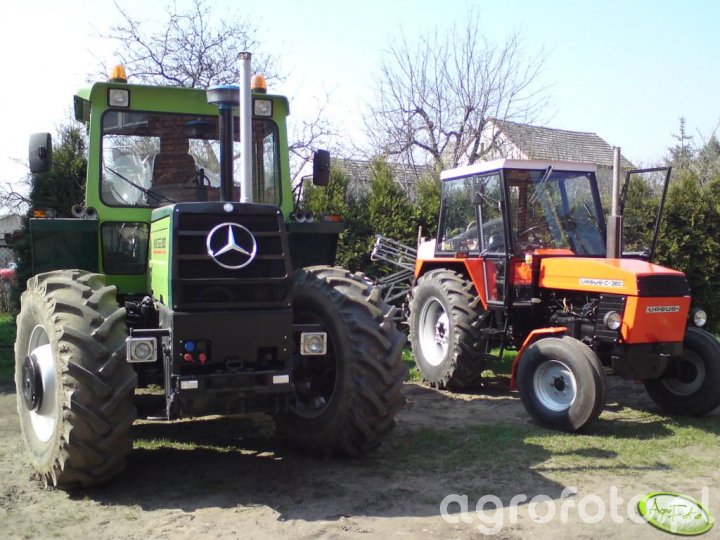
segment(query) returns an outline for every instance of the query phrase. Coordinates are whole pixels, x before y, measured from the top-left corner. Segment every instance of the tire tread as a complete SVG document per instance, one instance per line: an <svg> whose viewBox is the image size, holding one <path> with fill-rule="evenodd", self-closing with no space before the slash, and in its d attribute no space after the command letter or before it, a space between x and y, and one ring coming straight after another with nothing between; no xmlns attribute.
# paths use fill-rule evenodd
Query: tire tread
<svg viewBox="0 0 720 540"><path fill-rule="evenodd" d="M306 421L292 412L278 417L278 430L295 444L327 454L357 456L376 448L394 425L394 417L405 402L401 390L408 369L400 357L406 338L397 329L393 319L394 309L386 304L377 290L366 282L363 276L338 267L317 266L298 270L295 275L294 287L305 295L328 299L344 333L350 350L344 351L353 383L341 390L348 393L349 405L326 419L315 422Z"/></svg>
<svg viewBox="0 0 720 540"><path fill-rule="evenodd" d="M138 379L132 367L124 362L126 329L125 324L125 310L116 304L114 286L107 286L103 275L77 270L62 270L35 276L28 281L28 288L22 296L22 305L31 304L48 315L57 335L54 347L55 360L58 366L60 392L64 392L63 409L58 415L58 437L54 446L39 452L44 458L34 460L33 464L46 483L65 489L99 484L118 474L124 467L124 459L131 449L129 430L137 415L132 398ZM16 345L16 362L24 356L23 344ZM28 323L21 310L17 325ZM33 429L23 424L21 413L21 426L24 432ZM37 444L24 434L27 445ZM23 406L18 397L18 411Z"/></svg>

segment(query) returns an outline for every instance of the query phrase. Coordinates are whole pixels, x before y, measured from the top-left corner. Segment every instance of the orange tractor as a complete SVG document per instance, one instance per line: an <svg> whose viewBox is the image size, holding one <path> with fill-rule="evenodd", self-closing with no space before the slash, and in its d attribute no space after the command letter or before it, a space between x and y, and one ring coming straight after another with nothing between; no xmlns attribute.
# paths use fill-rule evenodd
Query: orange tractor
<svg viewBox="0 0 720 540"><path fill-rule="evenodd" d="M409 335L418 368L426 381L437 388L462 389L477 383L488 361L498 360L506 349L518 351L512 366L510 387L517 390L528 413L542 425L572 432L582 428L598 417L606 403L608 373L644 383L651 398L666 412L703 415L720 405L720 345L714 336L701 328L707 319L703 310L692 308L689 286L684 274L652 263L670 170L662 170L662 193L649 252L621 254L621 222L615 209L606 227L594 164L500 159L443 172L441 206L437 238L420 243L415 257L409 305ZM617 174L613 198L622 205Z"/></svg>

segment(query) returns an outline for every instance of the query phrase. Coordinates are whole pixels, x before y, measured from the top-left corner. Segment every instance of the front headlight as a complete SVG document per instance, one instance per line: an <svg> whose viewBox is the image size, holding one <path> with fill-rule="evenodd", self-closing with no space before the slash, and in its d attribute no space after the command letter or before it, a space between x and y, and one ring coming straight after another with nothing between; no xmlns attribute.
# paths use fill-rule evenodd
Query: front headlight
<svg viewBox="0 0 720 540"><path fill-rule="evenodd" d="M264 117L271 117L273 112L272 101L268 100L254 99L254 115Z"/></svg>
<svg viewBox="0 0 720 540"><path fill-rule="evenodd" d="M138 338L128 337L126 340L127 349L126 350L126 360L131 363L138 363L155 362L157 359L156 342L155 338Z"/></svg>
<svg viewBox="0 0 720 540"><path fill-rule="evenodd" d="M130 97L129 90L125 89L111 88L108 91L108 105L111 107L129 107L130 101Z"/></svg>
<svg viewBox="0 0 720 540"><path fill-rule="evenodd" d="M614 311L610 311L605 315L604 319L604 323L608 329L615 331L621 327L622 321L622 316L618 312Z"/></svg>
<svg viewBox="0 0 720 540"><path fill-rule="evenodd" d="M327 352L327 334L324 332L303 332L300 339L301 355L325 355Z"/></svg>
<svg viewBox="0 0 720 540"><path fill-rule="evenodd" d="M707 322L707 314L703 309L697 308L693 310L691 315L693 324L697 327L703 327Z"/></svg>

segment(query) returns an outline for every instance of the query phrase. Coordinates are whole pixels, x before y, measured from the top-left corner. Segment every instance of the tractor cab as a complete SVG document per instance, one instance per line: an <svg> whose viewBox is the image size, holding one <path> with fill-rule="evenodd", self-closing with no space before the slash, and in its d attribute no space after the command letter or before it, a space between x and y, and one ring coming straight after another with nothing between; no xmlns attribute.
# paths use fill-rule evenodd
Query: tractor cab
<svg viewBox="0 0 720 540"><path fill-rule="evenodd" d="M437 259L477 259L482 266L484 303L497 306L532 302L533 272L538 270L532 261L538 258L560 256L605 257L606 230L597 184L594 165L569 162L547 162L501 159L443 173L440 221L435 246L421 247L421 251Z"/></svg>

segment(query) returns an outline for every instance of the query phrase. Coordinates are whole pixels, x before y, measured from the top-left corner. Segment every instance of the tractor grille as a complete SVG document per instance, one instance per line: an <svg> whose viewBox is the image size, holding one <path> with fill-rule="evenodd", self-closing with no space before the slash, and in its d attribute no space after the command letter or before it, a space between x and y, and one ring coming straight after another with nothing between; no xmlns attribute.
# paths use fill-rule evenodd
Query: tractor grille
<svg viewBox="0 0 720 540"><path fill-rule="evenodd" d="M596 339L602 342L608 342L612 343L616 341L618 337L618 331L609 330L604 322L605 315L611 311L617 311L620 315L624 314L626 300L626 296L612 295L601 295L599 304L596 313L595 327L594 331Z"/></svg>
<svg viewBox="0 0 720 540"><path fill-rule="evenodd" d="M291 286L289 253L284 223L281 216L274 207L236 204L234 213L223 212L222 203L207 203L200 205L176 205L174 220L172 302L174 310L225 309L236 309L286 306L289 300ZM209 232L216 226L225 223L236 223L248 229L255 239L257 246L256 257L246 266L237 270L221 267L208 253L206 242Z"/></svg>
<svg viewBox="0 0 720 540"><path fill-rule="evenodd" d="M690 294L688 282L684 276L672 275L650 275L648 276L640 276L637 278L638 296L649 297L661 297L686 296Z"/></svg>

